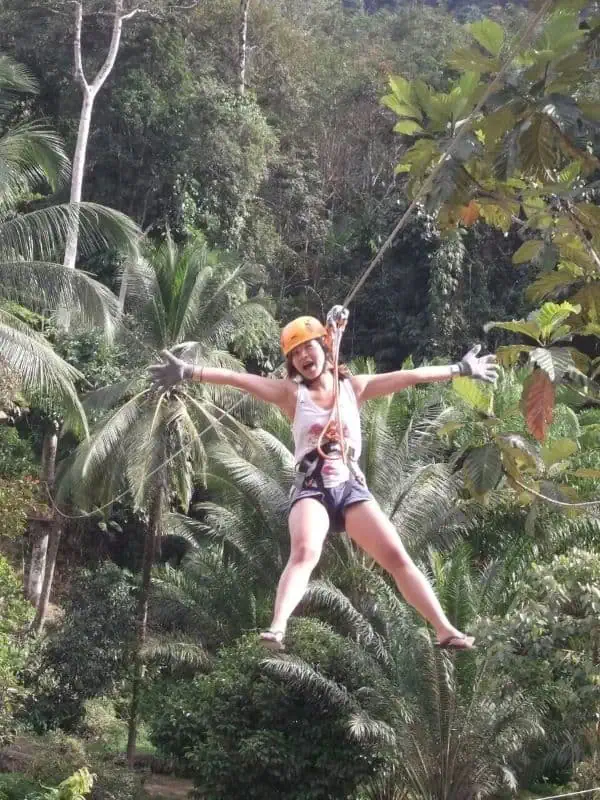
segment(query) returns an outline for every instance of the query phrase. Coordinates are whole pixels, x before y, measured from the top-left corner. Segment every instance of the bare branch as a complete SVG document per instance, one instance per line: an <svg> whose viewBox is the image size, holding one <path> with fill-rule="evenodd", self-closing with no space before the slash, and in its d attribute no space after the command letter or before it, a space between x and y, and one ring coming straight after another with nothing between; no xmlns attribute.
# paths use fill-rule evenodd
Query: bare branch
<svg viewBox="0 0 600 800"><path fill-rule="evenodd" d="M81 45L83 18L82 2L75 2L75 23L74 46L75 74L75 80L80 83L86 92L89 88L85 75L83 67Z"/></svg>
<svg viewBox="0 0 600 800"><path fill-rule="evenodd" d="M119 48L122 30L123 16L122 12L123 8L123 0L114 0L114 19L110 45L108 53L105 61L94 79L91 88L95 94L103 85L114 66Z"/></svg>
<svg viewBox="0 0 600 800"><path fill-rule="evenodd" d="M127 13L121 16L122 20L128 20L132 18L136 15L142 13L147 15L153 19L164 19L164 14L174 11L182 11L191 10L198 7L200 3L200 0L196 0L192 3L186 6L172 5L168 5L165 9L162 15L153 11L149 8L143 7L138 7Z"/></svg>
<svg viewBox="0 0 600 800"><path fill-rule="evenodd" d="M121 16L121 20L124 21L128 20L132 18L139 13L150 13L149 9L141 8L135 8L130 12Z"/></svg>

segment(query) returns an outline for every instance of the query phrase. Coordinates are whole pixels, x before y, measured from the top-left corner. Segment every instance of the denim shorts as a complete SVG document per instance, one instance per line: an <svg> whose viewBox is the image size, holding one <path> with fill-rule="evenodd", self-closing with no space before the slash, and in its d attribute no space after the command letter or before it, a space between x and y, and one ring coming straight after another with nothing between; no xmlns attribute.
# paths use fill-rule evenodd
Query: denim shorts
<svg viewBox="0 0 600 800"><path fill-rule="evenodd" d="M374 499L367 487L357 479L353 478L337 486L320 489L315 487L309 488L296 488L291 491L290 509L298 501L305 498L314 498L323 504L328 513L330 521L330 530L335 533L343 531L345 527L345 509L351 505Z"/></svg>

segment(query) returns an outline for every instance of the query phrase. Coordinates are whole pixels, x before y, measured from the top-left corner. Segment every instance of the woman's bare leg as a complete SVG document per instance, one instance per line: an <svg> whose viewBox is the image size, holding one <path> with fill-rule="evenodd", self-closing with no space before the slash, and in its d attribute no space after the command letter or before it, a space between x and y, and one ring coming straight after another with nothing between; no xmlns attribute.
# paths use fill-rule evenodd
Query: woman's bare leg
<svg viewBox="0 0 600 800"><path fill-rule="evenodd" d="M275 601L274 614L270 630L285 632L289 618L304 596L312 572L319 560L330 523L328 514L324 506L315 498L304 498L295 503L291 509L289 519L291 546L290 556L279 582Z"/></svg>
<svg viewBox="0 0 600 800"><path fill-rule="evenodd" d="M349 536L381 566L391 574L404 598L434 627L439 643L452 637L463 638L463 634L450 623L425 575L418 569L406 551L395 528L382 511L376 501L372 500L350 505L345 512L346 530ZM470 647L473 642L472 637L467 637L463 643Z"/></svg>

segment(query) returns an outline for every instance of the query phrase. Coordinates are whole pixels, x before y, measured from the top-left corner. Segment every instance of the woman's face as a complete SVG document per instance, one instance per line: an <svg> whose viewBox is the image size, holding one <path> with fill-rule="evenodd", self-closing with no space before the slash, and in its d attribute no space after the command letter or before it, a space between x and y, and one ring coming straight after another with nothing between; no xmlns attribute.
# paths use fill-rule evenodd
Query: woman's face
<svg viewBox="0 0 600 800"><path fill-rule="evenodd" d="M318 339L313 339L294 348L291 354L292 363L294 367L302 377L309 381L314 380L320 376L325 366L325 353Z"/></svg>

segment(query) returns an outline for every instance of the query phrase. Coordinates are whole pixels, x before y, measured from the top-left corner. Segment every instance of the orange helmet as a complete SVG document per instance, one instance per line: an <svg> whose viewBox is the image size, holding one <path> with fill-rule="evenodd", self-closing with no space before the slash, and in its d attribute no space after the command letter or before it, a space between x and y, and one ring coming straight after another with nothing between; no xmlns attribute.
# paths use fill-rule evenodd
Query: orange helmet
<svg viewBox="0 0 600 800"><path fill-rule="evenodd" d="M327 336L327 330L319 320L311 316L303 316L295 319L286 325L281 332L281 347L285 357L296 347L310 340Z"/></svg>

